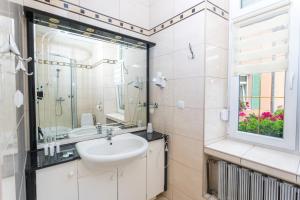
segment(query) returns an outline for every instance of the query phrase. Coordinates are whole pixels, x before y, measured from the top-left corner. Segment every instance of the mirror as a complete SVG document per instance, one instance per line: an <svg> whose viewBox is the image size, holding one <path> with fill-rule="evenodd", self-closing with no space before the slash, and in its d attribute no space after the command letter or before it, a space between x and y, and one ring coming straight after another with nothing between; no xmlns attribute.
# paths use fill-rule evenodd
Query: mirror
<svg viewBox="0 0 300 200"><path fill-rule="evenodd" d="M35 58L35 71L34 79L35 83L36 128L36 135L38 143L47 141L83 137L97 134L96 124L101 125L101 131L105 131L108 126L117 129L124 129L145 127L147 122L147 49L143 45L120 42L123 37L116 35L113 37L91 37L96 30L89 28L79 33L58 28L59 20L52 19L53 23L48 23L47 26L36 23L34 24Z"/></svg>

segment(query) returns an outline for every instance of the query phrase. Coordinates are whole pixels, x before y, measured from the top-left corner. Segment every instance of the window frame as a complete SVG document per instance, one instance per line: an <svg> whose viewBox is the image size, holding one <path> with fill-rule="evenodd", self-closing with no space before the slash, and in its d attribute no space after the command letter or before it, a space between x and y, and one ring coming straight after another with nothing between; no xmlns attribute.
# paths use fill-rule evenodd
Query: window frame
<svg viewBox="0 0 300 200"><path fill-rule="evenodd" d="M258 2L251 4L243 8L242 7L242 0L230 0L230 10L231 18L233 19L244 15L250 13L252 13L260 9L263 9L269 6L273 5L277 3L281 4L282 3L286 4L290 2L289 0L262 0Z"/></svg>
<svg viewBox="0 0 300 200"><path fill-rule="evenodd" d="M241 140L256 144L271 146L278 148L292 150L296 150L297 140L297 100L298 102L297 95L299 86L298 79L300 36L300 32L299 23L296 19L300 17L296 10L300 8L300 3L295 0L293 2L281 1L281 3L277 3L268 7L266 7L258 11L251 11L250 13L244 14L235 19L231 18L230 20L229 49L229 68L228 72L229 92L229 103L230 117L228 129L228 134L230 138ZM267 12L272 13L283 7L287 7L290 18L289 27L289 66L286 72L285 89L285 115L283 139L273 137L238 131L239 111L239 77L234 75L233 76L234 57L234 53L233 49L235 32L237 28L236 24L245 20L253 19L255 20L262 14ZM259 4L258 2L255 6L256 8Z"/></svg>

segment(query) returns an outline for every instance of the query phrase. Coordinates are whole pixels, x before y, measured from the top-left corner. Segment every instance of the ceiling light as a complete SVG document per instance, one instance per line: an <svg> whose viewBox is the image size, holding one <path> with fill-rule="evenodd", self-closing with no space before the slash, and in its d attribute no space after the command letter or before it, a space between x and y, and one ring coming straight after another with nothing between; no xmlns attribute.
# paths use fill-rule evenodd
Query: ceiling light
<svg viewBox="0 0 300 200"><path fill-rule="evenodd" d="M95 29L91 28L86 28L86 31L91 33L95 32Z"/></svg>
<svg viewBox="0 0 300 200"><path fill-rule="evenodd" d="M116 34L115 39L119 40L123 38L122 37L118 35L117 36Z"/></svg>
<svg viewBox="0 0 300 200"><path fill-rule="evenodd" d="M91 36L91 33L87 32L84 32L83 35L87 36Z"/></svg>
<svg viewBox="0 0 300 200"><path fill-rule="evenodd" d="M55 18L49 18L49 21L56 24L60 23L60 20L59 20Z"/></svg>
<svg viewBox="0 0 300 200"><path fill-rule="evenodd" d="M52 28L56 28L57 30L58 26L56 24L50 23L49 23L49 27Z"/></svg>

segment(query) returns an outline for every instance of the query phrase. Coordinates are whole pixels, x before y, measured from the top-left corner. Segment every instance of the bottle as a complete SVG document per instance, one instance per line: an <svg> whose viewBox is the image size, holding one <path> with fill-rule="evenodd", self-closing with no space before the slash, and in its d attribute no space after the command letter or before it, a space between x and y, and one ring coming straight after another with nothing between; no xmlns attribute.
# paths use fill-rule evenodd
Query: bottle
<svg viewBox="0 0 300 200"><path fill-rule="evenodd" d="M49 155L49 145L50 144L46 143L44 145L44 155L47 156Z"/></svg>
<svg viewBox="0 0 300 200"><path fill-rule="evenodd" d="M153 128L152 123L148 123L147 128L147 132L148 134L151 133L149 134L153 133Z"/></svg>
<svg viewBox="0 0 300 200"><path fill-rule="evenodd" d="M55 143L56 149L56 153L60 153L60 143L58 142Z"/></svg>
<svg viewBox="0 0 300 200"><path fill-rule="evenodd" d="M51 157L54 156L54 145L55 144L51 143L49 145L49 152Z"/></svg>
<svg viewBox="0 0 300 200"><path fill-rule="evenodd" d="M55 150L55 145L54 140L50 140L52 141L50 142L49 147L50 151L49 152L51 157L54 156Z"/></svg>

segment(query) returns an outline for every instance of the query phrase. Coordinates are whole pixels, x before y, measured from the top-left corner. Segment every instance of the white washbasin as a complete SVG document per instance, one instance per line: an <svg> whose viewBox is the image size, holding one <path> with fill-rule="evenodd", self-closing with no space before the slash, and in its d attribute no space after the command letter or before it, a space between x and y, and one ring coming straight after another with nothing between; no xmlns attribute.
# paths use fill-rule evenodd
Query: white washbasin
<svg viewBox="0 0 300 200"><path fill-rule="evenodd" d="M86 126L88 127L84 127L76 128L72 130L68 133L69 138L73 138L85 136L95 135L97 134L97 130L95 126Z"/></svg>
<svg viewBox="0 0 300 200"><path fill-rule="evenodd" d="M148 142L141 137L131 134L122 134L112 138L112 144L105 138L98 139L81 142L76 144L76 148L82 160L90 166L99 167L104 166L119 165L130 161L143 156L146 152L148 148Z"/></svg>

